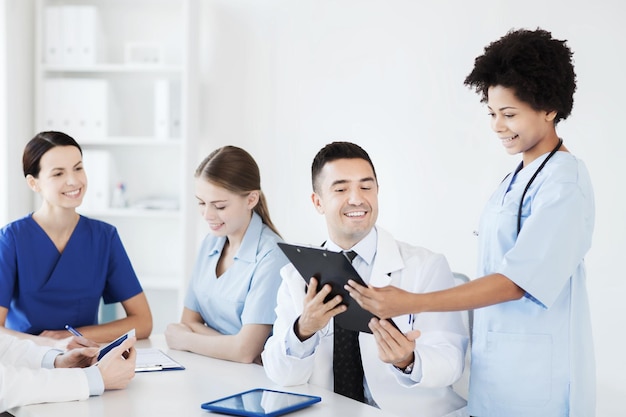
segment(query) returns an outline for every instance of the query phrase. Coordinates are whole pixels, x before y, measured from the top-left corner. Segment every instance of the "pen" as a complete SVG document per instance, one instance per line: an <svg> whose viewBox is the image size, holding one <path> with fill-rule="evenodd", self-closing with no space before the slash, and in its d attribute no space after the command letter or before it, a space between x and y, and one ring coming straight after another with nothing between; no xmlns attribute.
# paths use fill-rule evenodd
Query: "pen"
<svg viewBox="0 0 626 417"><path fill-rule="evenodd" d="M67 330L75 336L79 337L83 337L83 335L77 330L68 324L66 324L65 327L66 331Z"/></svg>

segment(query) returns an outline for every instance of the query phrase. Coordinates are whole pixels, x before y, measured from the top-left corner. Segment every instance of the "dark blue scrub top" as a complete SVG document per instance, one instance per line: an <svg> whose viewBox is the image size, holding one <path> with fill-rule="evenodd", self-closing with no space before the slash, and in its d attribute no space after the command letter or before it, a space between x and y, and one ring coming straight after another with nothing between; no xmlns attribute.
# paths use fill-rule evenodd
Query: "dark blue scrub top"
<svg viewBox="0 0 626 417"><path fill-rule="evenodd" d="M115 227L100 221L81 216L78 223L63 252L59 253L53 242L39 225L29 215L4 227L0 232L0 305L9 309L5 326L10 329L33 334L38 334L45 330L61 330L66 323L76 327L97 324L100 298L109 303L124 301L142 292L142 288L134 271Z"/></svg>

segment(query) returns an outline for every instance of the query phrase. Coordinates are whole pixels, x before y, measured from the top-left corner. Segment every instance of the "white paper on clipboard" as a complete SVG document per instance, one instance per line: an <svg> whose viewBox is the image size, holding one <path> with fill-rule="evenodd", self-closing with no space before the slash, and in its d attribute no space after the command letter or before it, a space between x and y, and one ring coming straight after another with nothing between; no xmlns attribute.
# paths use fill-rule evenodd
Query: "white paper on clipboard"
<svg viewBox="0 0 626 417"><path fill-rule="evenodd" d="M136 365L135 372L143 372L171 370L183 370L186 368L159 349L153 348L137 348Z"/></svg>

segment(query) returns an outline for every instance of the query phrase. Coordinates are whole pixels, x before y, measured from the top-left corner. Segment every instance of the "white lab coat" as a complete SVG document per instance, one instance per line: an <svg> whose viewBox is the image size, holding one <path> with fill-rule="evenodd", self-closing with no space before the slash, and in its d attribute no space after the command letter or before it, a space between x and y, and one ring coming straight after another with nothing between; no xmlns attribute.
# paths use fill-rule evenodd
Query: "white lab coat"
<svg viewBox="0 0 626 417"><path fill-rule="evenodd" d="M373 399L381 409L402 416L435 417L465 415L465 401L452 390L451 385L462 375L468 338L459 312L447 313L424 313L416 316L411 326L409 316L397 316L394 320L403 333L415 328L423 332L416 342L415 354L421 361L421 367L416 367L412 375L405 375L379 359L377 345L372 334L361 333L359 338L366 382ZM305 292L305 281L291 264L287 264L281 271L283 282L278 292L277 317L272 336L267 342L262 356L265 370L271 380L284 386L301 384L309 382L333 390L332 356L333 352L333 321L314 335L316 343L315 351L311 356L300 358L289 354L288 337L293 330L293 324L302 311ZM454 286L452 273L444 256L395 240L389 233L377 227L378 239L375 259L369 283L375 286L394 285L412 292L429 292Z"/></svg>
<svg viewBox="0 0 626 417"><path fill-rule="evenodd" d="M87 375L83 369L41 369L43 357L52 348L40 346L28 340L21 340L9 335L0 334L0 412L18 406L36 403L49 402L55 402L87 399L89 395L89 388Z"/></svg>

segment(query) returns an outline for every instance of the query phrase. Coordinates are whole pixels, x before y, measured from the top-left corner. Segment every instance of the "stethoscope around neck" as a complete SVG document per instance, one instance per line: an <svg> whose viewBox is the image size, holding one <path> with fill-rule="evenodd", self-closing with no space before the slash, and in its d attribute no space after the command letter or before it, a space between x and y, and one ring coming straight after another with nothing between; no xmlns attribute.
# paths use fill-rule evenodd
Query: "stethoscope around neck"
<svg viewBox="0 0 626 417"><path fill-rule="evenodd" d="M521 228L521 221L522 209L524 198L531 185L539 173L550 159L560 148L562 146L563 140L559 138L559 141L557 145L550 153L534 173L528 182L523 192L519 203L517 217L517 235L519 235ZM518 173L524 165L520 164L516 170L514 175Z"/></svg>

